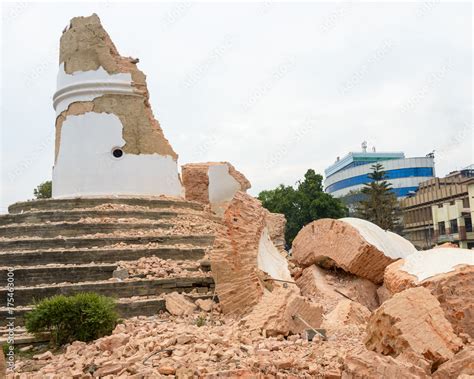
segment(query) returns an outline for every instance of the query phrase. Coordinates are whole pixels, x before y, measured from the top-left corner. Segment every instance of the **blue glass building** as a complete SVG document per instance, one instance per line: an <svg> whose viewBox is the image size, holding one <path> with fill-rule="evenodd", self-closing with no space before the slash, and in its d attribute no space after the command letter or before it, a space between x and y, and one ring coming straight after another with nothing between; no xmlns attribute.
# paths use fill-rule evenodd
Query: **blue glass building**
<svg viewBox="0 0 474 379"><path fill-rule="evenodd" d="M341 159L339 159L332 165L325 170L325 191L338 198L344 197L345 202L349 205L360 200L361 196L357 193L366 183L371 182L367 175L372 172L371 166L375 163L381 163L387 174L387 179L392 185L393 190L399 199L403 198L416 191L420 182L427 180L435 176L434 163L434 158L429 155L425 157L406 158L403 152L371 152L363 151L361 152L351 152Z"/></svg>

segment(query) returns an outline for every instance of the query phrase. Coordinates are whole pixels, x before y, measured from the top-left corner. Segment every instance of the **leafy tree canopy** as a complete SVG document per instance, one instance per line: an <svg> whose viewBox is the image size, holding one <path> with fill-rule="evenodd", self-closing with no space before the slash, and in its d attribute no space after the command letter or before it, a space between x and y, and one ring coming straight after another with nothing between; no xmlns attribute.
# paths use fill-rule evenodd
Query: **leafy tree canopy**
<svg viewBox="0 0 474 379"><path fill-rule="evenodd" d="M52 181L46 181L38 185L34 190L34 195L36 199L40 199L51 198L52 196Z"/></svg>
<svg viewBox="0 0 474 379"><path fill-rule="evenodd" d="M274 189L260 192L258 198L262 203L265 208L272 212L284 214L287 220L285 235L286 242L289 246L301 228L312 221L322 218L338 218L347 216L347 210L343 203L323 191L323 177L315 172L312 168L305 173L304 180L296 182L296 187L281 185Z"/></svg>

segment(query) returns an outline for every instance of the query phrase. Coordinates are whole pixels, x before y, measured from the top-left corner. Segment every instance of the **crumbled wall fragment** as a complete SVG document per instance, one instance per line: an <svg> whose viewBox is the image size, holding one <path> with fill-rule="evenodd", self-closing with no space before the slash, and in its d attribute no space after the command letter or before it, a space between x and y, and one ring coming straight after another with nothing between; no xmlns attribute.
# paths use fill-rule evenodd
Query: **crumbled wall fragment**
<svg viewBox="0 0 474 379"><path fill-rule="evenodd" d="M237 192L227 208L223 216L223 224L217 233L212 251L210 255L212 272L216 285L216 289L223 312L238 315L245 314L255 306L263 295L265 284L260 278L260 270L267 270L266 274L291 279L285 260L281 257L269 238L265 223L266 211L258 200L242 192ZM265 265L259 267L259 256L261 261L265 261Z"/></svg>
<svg viewBox="0 0 474 379"><path fill-rule="evenodd" d="M396 357L406 351L411 351L422 356L436 366L450 359L462 346L462 341L454 334L452 326L445 317L438 301L428 290L422 287L408 289L395 295L380 306L370 317L367 328L366 347L382 354Z"/></svg>
<svg viewBox="0 0 474 379"><path fill-rule="evenodd" d="M316 263L329 266L333 265L359 276L366 278L376 283L382 283L384 270L389 264L416 251L413 245L401 237L389 232L384 231L374 224L364 220L350 218L336 219L320 219L305 226L298 234L293 242L293 258L296 264L304 268Z"/></svg>
<svg viewBox="0 0 474 379"><path fill-rule="evenodd" d="M255 306L263 295L263 286L258 277L257 270L257 258L259 241L264 225L264 211L259 202L248 195L238 192L225 212L222 227L218 230L212 251L210 256L212 272L221 306L224 313L240 315L245 313Z"/></svg>
<svg viewBox="0 0 474 379"><path fill-rule="evenodd" d="M312 302L299 295L299 291L294 288L283 288L279 285L271 292L266 292L258 304L253 309L251 313L241 321L251 330L257 330L267 336L274 336L301 333L309 326L316 329L321 325L323 310L321 305Z"/></svg>
<svg viewBox="0 0 474 379"><path fill-rule="evenodd" d="M274 213L267 211L266 218L266 223L269 233L271 239L278 250L286 254L285 245L285 230L287 221L284 215L278 213Z"/></svg>
<svg viewBox="0 0 474 379"><path fill-rule="evenodd" d="M361 278L351 274L340 272L336 273L332 270L327 270L315 265L312 265L302 270L301 274L295 278L296 284L300 289L302 294L323 305L326 312L330 312L336 307L340 300L345 299L344 295L366 307L370 310L376 309L379 305L377 297L377 285L367 279Z"/></svg>
<svg viewBox="0 0 474 379"><path fill-rule="evenodd" d="M474 337L474 304L472 300L474 296L474 254L472 250L447 248L439 248L415 253L388 266L384 276L384 285L392 295L408 288L420 286L426 287L440 302L446 317L452 324L456 333L466 333Z"/></svg>
<svg viewBox="0 0 474 379"><path fill-rule="evenodd" d="M221 216L228 204L232 199L236 192L240 191L244 192L251 187L250 183L243 174L238 171L229 162L207 162L203 163L191 163L182 166L182 175L185 192L185 197L187 200L196 201L206 204L210 204L213 211Z"/></svg>

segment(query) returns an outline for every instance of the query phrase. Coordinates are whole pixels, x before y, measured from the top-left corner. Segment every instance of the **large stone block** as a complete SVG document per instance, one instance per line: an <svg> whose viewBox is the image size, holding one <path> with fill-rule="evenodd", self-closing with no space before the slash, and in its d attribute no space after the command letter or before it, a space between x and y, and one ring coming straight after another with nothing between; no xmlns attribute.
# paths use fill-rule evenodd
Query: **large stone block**
<svg viewBox="0 0 474 379"><path fill-rule="evenodd" d="M331 270L327 270L315 265L303 268L301 275L297 276L295 280L303 295L309 297L313 300L320 303L324 306L326 312L333 310L340 300L344 298L343 294L366 307L370 310L376 309L379 305L377 294L378 286L366 278L361 278L349 273L335 272Z"/></svg>
<svg viewBox="0 0 474 379"><path fill-rule="evenodd" d="M321 305L312 302L299 295L299 291L294 288L285 288L277 287L271 292L266 292L258 304L255 306L250 314L244 318L242 322L251 330L258 330L262 332L267 336L287 335L292 334L301 333L310 326L317 329L321 324L323 310Z"/></svg>
<svg viewBox="0 0 474 379"><path fill-rule="evenodd" d="M447 319L451 322L456 333L466 333L474 337L474 304L472 300L474 296L474 252L471 250L455 248L439 248L430 250L418 252L388 266L384 276L384 285L392 295L410 287L425 286L439 301Z"/></svg>
<svg viewBox="0 0 474 379"><path fill-rule="evenodd" d="M438 365L453 357L456 352L462 347L462 341L454 334L452 326L445 317L438 301L426 288L419 287L409 289L395 295L380 306L370 317L367 327L367 336L365 342L367 348L382 354L396 357L407 351L420 355L433 364Z"/></svg>
<svg viewBox="0 0 474 379"><path fill-rule="evenodd" d="M371 312L365 307L359 303L352 301L348 299L342 299L338 304L331 312L326 315L322 325L323 329L334 330L349 325L357 325L361 326L366 324L371 314Z"/></svg>
<svg viewBox="0 0 474 379"><path fill-rule="evenodd" d="M405 257L417 251L409 241L393 233L385 231L374 224L364 220L352 218L344 218L339 220L329 219L320 219L305 226L298 234L293 242L293 253L294 261L301 267L307 267L313 264L318 264L328 266L336 266L354 274L368 279L376 283L382 282L385 268L391 263L400 258Z"/></svg>

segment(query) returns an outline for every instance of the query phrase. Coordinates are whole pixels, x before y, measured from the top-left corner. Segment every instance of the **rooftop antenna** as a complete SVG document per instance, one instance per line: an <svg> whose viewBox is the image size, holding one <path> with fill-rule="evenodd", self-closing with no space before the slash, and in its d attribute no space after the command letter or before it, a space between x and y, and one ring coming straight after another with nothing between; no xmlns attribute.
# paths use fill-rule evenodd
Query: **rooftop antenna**
<svg viewBox="0 0 474 379"><path fill-rule="evenodd" d="M361 145L362 148L362 152L366 153L367 151L367 141L363 141Z"/></svg>

